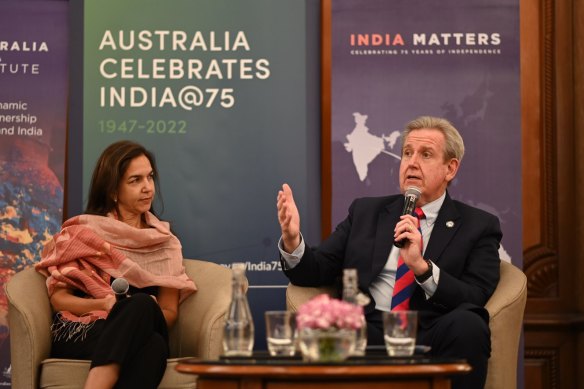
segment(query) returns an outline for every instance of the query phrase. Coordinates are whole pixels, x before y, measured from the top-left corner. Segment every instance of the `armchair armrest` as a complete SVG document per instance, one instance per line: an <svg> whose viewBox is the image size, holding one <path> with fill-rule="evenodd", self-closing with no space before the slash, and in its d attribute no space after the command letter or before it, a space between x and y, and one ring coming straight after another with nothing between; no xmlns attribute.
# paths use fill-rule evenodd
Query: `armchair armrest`
<svg viewBox="0 0 584 389"><path fill-rule="evenodd" d="M185 259L183 263L187 273L194 281L197 286L198 290L179 305L179 317L171 333L171 356L176 357L195 356L205 359L218 359L223 350L222 345L224 322L231 300L231 272L228 268L206 261Z"/></svg>
<svg viewBox="0 0 584 389"><path fill-rule="evenodd" d="M51 335L50 330L52 319L52 310L49 301L44 277L32 268L28 268L14 275L10 281L5 285L5 290L8 300L8 317L11 340L12 387L22 389L32 389L38 387L41 361L49 357L51 346Z"/></svg>
<svg viewBox="0 0 584 389"><path fill-rule="evenodd" d="M491 330L491 356L487 376L486 389L497 388L515 388L517 379L517 366L520 338L523 325L523 318L527 295L527 279L524 273L513 265L501 260L500 271L500 281L494 293L485 306L489 312L490 318L489 326Z"/></svg>

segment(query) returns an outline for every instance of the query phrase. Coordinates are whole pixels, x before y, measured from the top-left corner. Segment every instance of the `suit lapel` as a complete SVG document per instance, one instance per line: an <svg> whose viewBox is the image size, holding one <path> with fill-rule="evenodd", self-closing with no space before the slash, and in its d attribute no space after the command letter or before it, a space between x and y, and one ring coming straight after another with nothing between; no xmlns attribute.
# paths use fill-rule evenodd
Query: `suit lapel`
<svg viewBox="0 0 584 389"><path fill-rule="evenodd" d="M440 210L433 229L426 250L424 254L424 258L430 259L439 263L438 259L444 250L461 226L462 220L453 202L448 193L447 193L443 204Z"/></svg>
<svg viewBox="0 0 584 389"><path fill-rule="evenodd" d="M386 263L393 245L393 230L400 217L402 211L404 200L403 196L397 197L381 210L378 216L372 267L372 274L378 275Z"/></svg>

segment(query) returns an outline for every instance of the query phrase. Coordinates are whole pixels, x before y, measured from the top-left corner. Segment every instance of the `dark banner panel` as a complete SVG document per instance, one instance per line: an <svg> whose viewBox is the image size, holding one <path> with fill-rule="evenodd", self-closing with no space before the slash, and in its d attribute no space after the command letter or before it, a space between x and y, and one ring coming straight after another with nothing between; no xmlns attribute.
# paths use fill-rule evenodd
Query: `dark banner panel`
<svg viewBox="0 0 584 389"><path fill-rule="evenodd" d="M349 204L355 197L387 195L399 192L398 178L401 149L401 131L407 122L421 115L441 116L450 120L461 133L465 141L466 153L456 179L450 185L449 192L452 197L497 215L500 219L504 235L500 252L501 259L522 265L521 144L519 78L519 4L517 0L473 1L450 0L437 3L425 1L335 0L332 4L332 221L333 227L346 216Z"/></svg>
<svg viewBox="0 0 584 389"><path fill-rule="evenodd" d="M59 229L62 221L68 78L68 23L67 19L68 3L63 1L1 1L0 6L0 387L10 387L10 362L7 319L7 303L3 286L14 273L32 265L39 260L44 243Z"/></svg>
<svg viewBox="0 0 584 389"><path fill-rule="evenodd" d="M332 5L332 99L331 103L332 207L331 221L333 226L345 218L350 203L355 197L387 195L400 192L398 181L401 156L401 132L407 122L421 115L439 116L450 120L463 136L467 150L457 175L448 189L453 198L495 214L501 222L503 237L499 253L501 259L522 267L521 143L519 60L519 2L515 0L449 0L438 2L419 0L333 0ZM518 387L523 387L522 374L518 374ZM519 372L524 370L520 352Z"/></svg>

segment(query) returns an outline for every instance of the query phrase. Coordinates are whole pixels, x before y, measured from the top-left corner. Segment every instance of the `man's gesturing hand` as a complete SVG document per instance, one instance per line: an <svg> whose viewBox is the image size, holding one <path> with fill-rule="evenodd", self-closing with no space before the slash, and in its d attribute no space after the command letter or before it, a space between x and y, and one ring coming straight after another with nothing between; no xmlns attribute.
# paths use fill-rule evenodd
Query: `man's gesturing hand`
<svg viewBox="0 0 584 389"><path fill-rule="evenodd" d="M277 201L278 219L281 227L283 248L286 252L291 253L300 245L300 216L294 200L291 188L288 184L283 184L282 189L278 192Z"/></svg>

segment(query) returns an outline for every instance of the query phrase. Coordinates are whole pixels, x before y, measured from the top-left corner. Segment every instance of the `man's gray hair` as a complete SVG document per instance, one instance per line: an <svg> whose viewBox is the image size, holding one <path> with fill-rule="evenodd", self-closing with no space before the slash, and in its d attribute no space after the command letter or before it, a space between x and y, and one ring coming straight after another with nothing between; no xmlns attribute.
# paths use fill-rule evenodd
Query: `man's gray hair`
<svg viewBox="0 0 584 389"><path fill-rule="evenodd" d="M447 120L443 118L428 116L420 116L407 124L402 134L402 151L407 139L407 138L412 131L423 129L435 129L441 131L445 137L445 153L444 157L445 161L455 158L462 162L465 148L463 140L457 129Z"/></svg>

